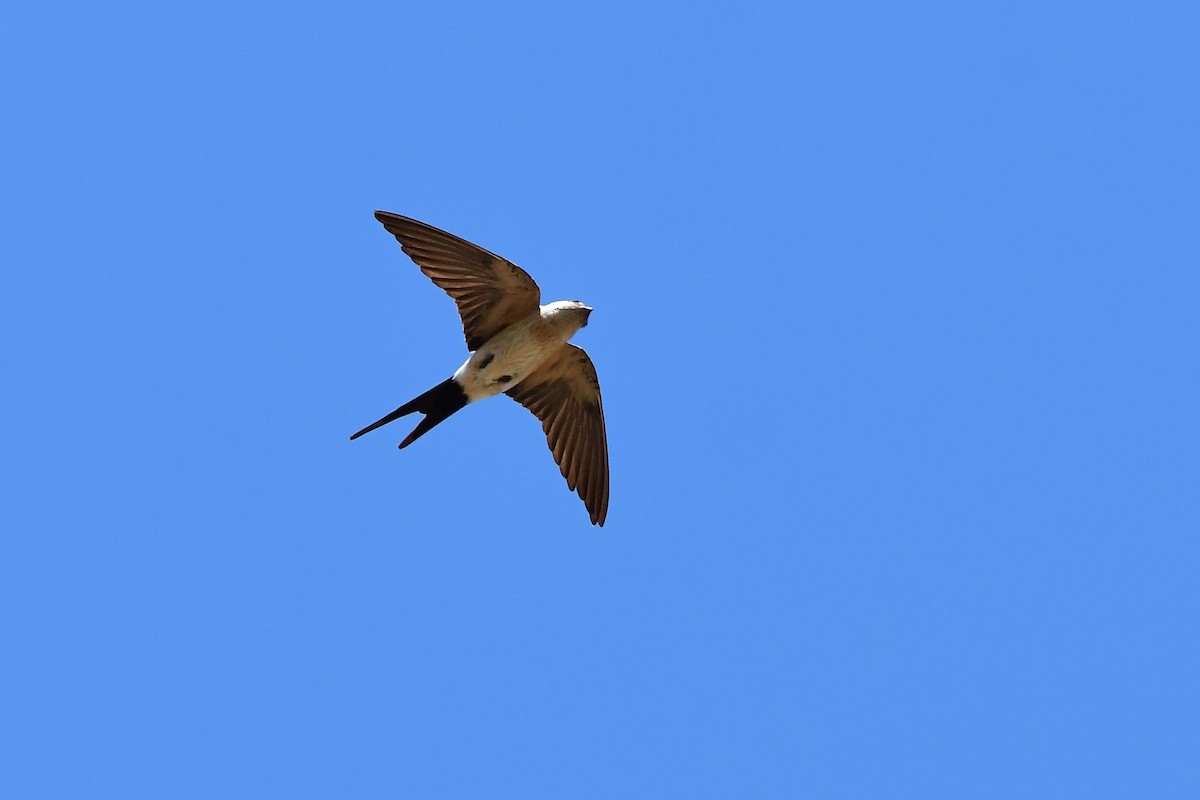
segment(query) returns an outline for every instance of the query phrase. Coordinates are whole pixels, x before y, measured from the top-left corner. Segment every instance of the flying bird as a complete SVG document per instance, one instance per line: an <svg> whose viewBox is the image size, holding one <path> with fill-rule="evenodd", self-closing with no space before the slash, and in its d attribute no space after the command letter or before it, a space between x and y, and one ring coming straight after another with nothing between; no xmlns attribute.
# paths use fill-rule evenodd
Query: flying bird
<svg viewBox="0 0 1200 800"><path fill-rule="evenodd" d="M542 305L539 286L526 272L513 263L460 238L416 220L383 211L374 214L426 276L450 295L457 305L470 355L452 376L351 436L351 440L401 417L418 411L425 416L399 446L401 450L468 404L504 392L533 413L541 422L550 449L568 485L583 501L593 524L604 526L609 502L609 477L606 432L597 373L586 351L568 342L587 323L592 309L578 301L557 301Z"/></svg>

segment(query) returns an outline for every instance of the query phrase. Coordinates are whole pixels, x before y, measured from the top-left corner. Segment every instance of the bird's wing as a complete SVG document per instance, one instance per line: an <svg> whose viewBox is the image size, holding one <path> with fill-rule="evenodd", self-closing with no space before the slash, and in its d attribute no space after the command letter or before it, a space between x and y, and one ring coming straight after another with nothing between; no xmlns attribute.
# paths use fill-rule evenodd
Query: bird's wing
<svg viewBox="0 0 1200 800"><path fill-rule="evenodd" d="M506 394L531 411L541 422L550 448L570 489L577 491L589 512L593 524L603 525L607 514L609 495L609 476L606 434L598 377L592 362L584 349L565 343L562 348Z"/></svg>
<svg viewBox="0 0 1200 800"><path fill-rule="evenodd" d="M540 303L540 290L532 278L518 266L471 243L419 221L383 211L376 211L375 216L399 241L403 249L429 278L454 299L461 317L468 348L475 351L504 328L537 310Z"/></svg>

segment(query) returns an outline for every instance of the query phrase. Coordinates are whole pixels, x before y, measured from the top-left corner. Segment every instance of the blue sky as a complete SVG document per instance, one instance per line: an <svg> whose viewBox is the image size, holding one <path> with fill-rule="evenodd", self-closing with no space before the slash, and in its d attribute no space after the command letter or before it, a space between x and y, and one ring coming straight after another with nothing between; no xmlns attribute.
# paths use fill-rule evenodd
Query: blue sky
<svg viewBox="0 0 1200 800"><path fill-rule="evenodd" d="M8 797L715 797L1194 797L1200 792L1198 350L1200 19L1187 3L529 4L27 4L8 13L0 47L4 156L0 158L5 501L0 519L0 793ZM561 480L532 415L504 398L470 407L402 453L408 420L349 443L349 434L449 375L466 355L452 303L422 275L371 215L378 208L426 220L511 259L532 273L548 298L580 298L597 309L577 340L594 358L604 392L612 470L611 514L601 531Z"/></svg>

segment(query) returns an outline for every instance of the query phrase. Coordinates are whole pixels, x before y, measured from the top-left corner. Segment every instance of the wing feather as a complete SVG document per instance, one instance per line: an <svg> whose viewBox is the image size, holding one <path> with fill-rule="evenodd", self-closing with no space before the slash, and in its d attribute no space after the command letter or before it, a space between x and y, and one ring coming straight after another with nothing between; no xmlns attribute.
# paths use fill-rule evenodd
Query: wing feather
<svg viewBox="0 0 1200 800"><path fill-rule="evenodd" d="M603 526L607 514L609 498L609 473L605 425L599 383L594 366L585 351L573 345L565 345L521 382L506 393L529 410L541 421L548 445L570 489L577 492L588 510L593 524Z"/></svg>
<svg viewBox="0 0 1200 800"><path fill-rule="evenodd" d="M468 348L475 351L501 330L537 310L540 303L540 290L531 277L518 266L467 241L419 221L384 211L376 211L375 216L400 243L402 248L431 280L454 299L460 315Z"/></svg>

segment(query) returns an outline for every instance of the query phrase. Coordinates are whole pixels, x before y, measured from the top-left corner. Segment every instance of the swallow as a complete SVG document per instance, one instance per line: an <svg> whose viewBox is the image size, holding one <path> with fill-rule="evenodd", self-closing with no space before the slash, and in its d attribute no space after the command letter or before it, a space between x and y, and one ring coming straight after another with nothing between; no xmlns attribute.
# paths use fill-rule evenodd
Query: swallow
<svg viewBox="0 0 1200 800"><path fill-rule="evenodd" d="M578 301L557 301L542 305L539 285L519 266L463 239L416 220L380 210L374 215L423 273L454 300L461 318L469 356L452 376L351 436L351 440L404 416L420 411L424 418L398 446L403 449L468 404L504 393L532 412L541 423L550 450L567 484L583 500L593 525L604 525L609 501L609 475L606 433L598 376L586 351L568 342L586 324L593 309Z"/></svg>

